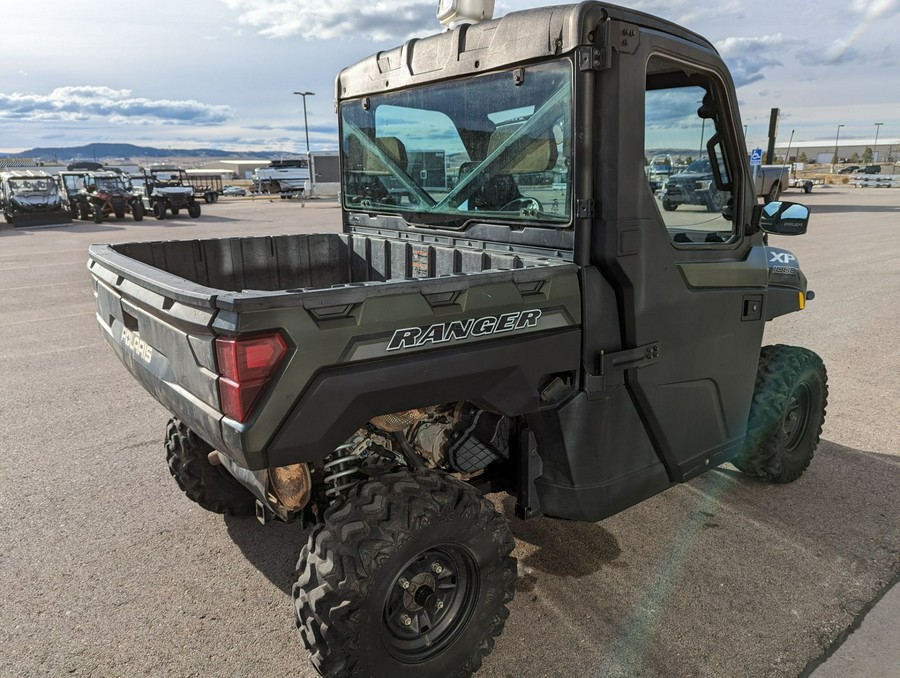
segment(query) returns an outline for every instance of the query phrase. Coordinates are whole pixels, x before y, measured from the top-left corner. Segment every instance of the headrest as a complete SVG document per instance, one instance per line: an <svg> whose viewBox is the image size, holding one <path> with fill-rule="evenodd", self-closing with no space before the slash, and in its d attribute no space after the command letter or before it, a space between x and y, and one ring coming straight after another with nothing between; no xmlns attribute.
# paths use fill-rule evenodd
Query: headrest
<svg viewBox="0 0 900 678"><path fill-rule="evenodd" d="M375 140L380 149L401 168L405 170L407 166L408 159L406 149L402 141L396 137L380 137Z"/></svg>
<svg viewBox="0 0 900 678"><path fill-rule="evenodd" d="M556 163L558 153L555 141L551 133L547 131L547 136L514 142L520 146L524 143L524 147L503 169L503 173L516 174L543 172L552 168ZM498 129L492 133L489 143L488 155L498 148L513 134L517 131L519 125L510 125Z"/></svg>
<svg viewBox="0 0 900 678"><path fill-rule="evenodd" d="M352 171L360 171L368 173L386 173L387 169L385 165L375 154L370 151L355 137L351 136L348 140L348 169ZM397 137L379 137L374 140L380 150L403 170L407 169L408 158L404 144Z"/></svg>

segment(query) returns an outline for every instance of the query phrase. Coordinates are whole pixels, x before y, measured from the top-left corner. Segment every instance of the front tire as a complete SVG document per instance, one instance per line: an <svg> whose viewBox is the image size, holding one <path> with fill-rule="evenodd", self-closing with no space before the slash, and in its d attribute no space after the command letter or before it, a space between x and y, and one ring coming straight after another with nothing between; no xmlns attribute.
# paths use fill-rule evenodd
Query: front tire
<svg viewBox="0 0 900 678"><path fill-rule="evenodd" d="M426 676L469 676L477 670L502 630L515 589L516 561L510 554L515 544L506 522L475 489L440 473L424 471L393 473L373 478L352 488L345 499L328 508L322 523L314 527L296 565L298 577L293 589L296 622L316 670L327 676L371 675L410 678Z"/></svg>
<svg viewBox="0 0 900 678"><path fill-rule="evenodd" d="M188 213L191 218L199 218L201 211L201 206L197 203L191 203L188 207Z"/></svg>
<svg viewBox="0 0 900 678"><path fill-rule="evenodd" d="M144 216L144 207L141 202L135 201L132 206L132 214L134 221L139 222L143 220Z"/></svg>
<svg viewBox="0 0 900 678"><path fill-rule="evenodd" d="M743 473L776 483L787 483L798 479L809 465L819 441L826 411L828 389L826 369L820 357L807 349L784 345L764 346L761 351L755 389L748 422L748 428L743 450L733 462Z"/></svg>
<svg viewBox="0 0 900 678"><path fill-rule="evenodd" d="M774 202L778 200L780 196L781 192L781 186L779 181L774 182L767 195L766 202Z"/></svg>
<svg viewBox="0 0 900 678"><path fill-rule="evenodd" d="M165 219L167 209L165 203L158 201L152 204L152 210L154 217L158 220Z"/></svg>
<svg viewBox="0 0 900 678"><path fill-rule="evenodd" d="M93 207L93 219L94 223L98 224L102 223L103 219L103 211L100 206L95 204Z"/></svg>
<svg viewBox="0 0 900 678"><path fill-rule="evenodd" d="M237 516L249 516L255 514L255 497L220 465L210 464L208 454L214 450L209 444L202 440L178 419L172 418L166 426L165 444L166 456L170 472L186 496L206 510L216 513Z"/></svg>
<svg viewBox="0 0 900 678"><path fill-rule="evenodd" d="M662 204L664 211L674 211L678 208L678 203L663 200Z"/></svg>
<svg viewBox="0 0 900 678"><path fill-rule="evenodd" d="M715 188L710 188L711 192L707 199L708 200L707 211L714 213L721 213L725 206L727 200L725 192L719 190Z"/></svg>

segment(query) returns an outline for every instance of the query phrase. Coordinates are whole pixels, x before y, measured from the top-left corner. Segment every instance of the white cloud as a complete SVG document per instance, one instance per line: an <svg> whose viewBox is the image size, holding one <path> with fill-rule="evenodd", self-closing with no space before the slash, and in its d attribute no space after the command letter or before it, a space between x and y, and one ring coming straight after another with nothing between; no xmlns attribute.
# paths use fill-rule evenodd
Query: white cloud
<svg viewBox="0 0 900 678"><path fill-rule="evenodd" d="M781 32L773 35L766 35L755 37L729 37L716 42L715 46L723 58L732 57L742 57L754 55L763 52L770 52L780 47L785 44L785 40Z"/></svg>
<svg viewBox="0 0 900 678"><path fill-rule="evenodd" d="M435 0L410 0L401 4L385 0L363 3L353 0L333 0L329 3L311 3L306 0L222 0L229 8L239 12L239 23L259 29L262 35L282 38L296 35L308 40L356 40L362 37L376 41L401 40L417 33L433 33L437 27Z"/></svg>
<svg viewBox="0 0 900 678"><path fill-rule="evenodd" d="M784 52L785 40L781 33L771 35L766 35L755 37L729 37L715 43L716 48L729 67L736 87L747 85L764 79L772 68L783 64L772 55Z"/></svg>
<svg viewBox="0 0 900 678"><path fill-rule="evenodd" d="M58 87L48 94L26 93L0 94L0 118L28 121L48 122L59 121L81 121L93 118L105 118L113 124L135 123L142 124L216 124L224 122L231 117L231 110L228 106L207 104L192 100L151 99L133 96L131 90L89 85Z"/></svg>

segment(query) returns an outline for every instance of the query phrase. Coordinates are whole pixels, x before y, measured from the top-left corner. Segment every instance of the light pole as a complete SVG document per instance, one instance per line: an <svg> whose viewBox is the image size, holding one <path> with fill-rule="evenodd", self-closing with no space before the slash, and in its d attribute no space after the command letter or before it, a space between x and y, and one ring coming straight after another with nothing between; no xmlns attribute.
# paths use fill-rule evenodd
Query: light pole
<svg viewBox="0 0 900 678"><path fill-rule="evenodd" d="M884 123L878 122L879 123L874 123L876 127L876 131L875 140L873 146L873 163L877 163L877 145L880 128Z"/></svg>
<svg viewBox="0 0 900 678"><path fill-rule="evenodd" d="M306 96L312 96L316 93L306 91L302 92L296 91L292 93L303 97L304 126L306 146L307 156L310 150L309 143L307 117Z"/></svg>
<svg viewBox="0 0 900 678"><path fill-rule="evenodd" d="M840 128L844 126L843 124L839 124L837 128L835 143L835 148L831 170L832 175L835 170L835 163L838 159L838 145Z"/></svg>

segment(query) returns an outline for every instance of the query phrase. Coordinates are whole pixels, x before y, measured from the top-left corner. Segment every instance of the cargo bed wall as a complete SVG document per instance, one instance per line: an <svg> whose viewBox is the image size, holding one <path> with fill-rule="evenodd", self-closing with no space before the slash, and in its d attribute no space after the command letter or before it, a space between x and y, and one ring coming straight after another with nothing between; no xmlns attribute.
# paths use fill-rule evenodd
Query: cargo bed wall
<svg viewBox="0 0 900 678"><path fill-rule="evenodd" d="M339 234L304 234L295 235L120 244L112 247L119 253L169 273L210 288L239 292L248 289L270 291L326 288L357 283L415 278L428 278L457 273L478 273L488 270L519 269L547 263L545 259L448 246L424 244L366 236Z"/></svg>

